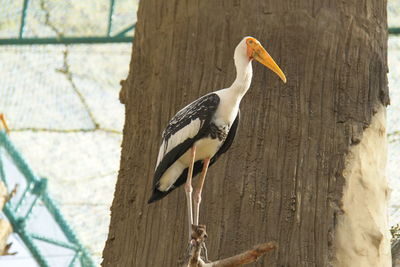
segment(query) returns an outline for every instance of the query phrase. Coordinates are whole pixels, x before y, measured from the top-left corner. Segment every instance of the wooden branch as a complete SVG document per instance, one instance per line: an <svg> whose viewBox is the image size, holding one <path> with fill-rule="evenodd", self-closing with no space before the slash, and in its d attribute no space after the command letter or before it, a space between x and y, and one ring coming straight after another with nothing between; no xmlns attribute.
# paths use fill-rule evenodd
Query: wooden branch
<svg viewBox="0 0 400 267"><path fill-rule="evenodd" d="M1 180L0 183L0 211L2 210L5 204L8 200L9 197L6 186L5 185Z"/></svg>
<svg viewBox="0 0 400 267"><path fill-rule="evenodd" d="M9 128L5 119L5 118L4 114L0 113L0 120L7 134L10 132Z"/></svg>
<svg viewBox="0 0 400 267"><path fill-rule="evenodd" d="M252 249L237 255L218 261L214 262L211 266L216 267L231 267L240 266L254 262L260 257L266 253L267 252L276 248L277 248L277 244L275 242L271 241L266 243L260 244L256 246Z"/></svg>
<svg viewBox="0 0 400 267"><path fill-rule="evenodd" d="M12 244L7 244L7 239L8 241L9 236L12 232L12 227L10 223L6 220L2 219L0 219L0 255L10 255L12 254L8 251L11 245Z"/></svg>
<svg viewBox="0 0 400 267"><path fill-rule="evenodd" d="M16 184L13 190L9 193L8 194L7 189L5 185L1 180L0 183L0 210L2 210L5 204L6 203L16 194L18 190L19 184Z"/></svg>
<svg viewBox="0 0 400 267"><path fill-rule="evenodd" d="M13 255L17 253L10 253L9 250L11 246L11 243L7 244L7 241L9 237L13 230L11 225L7 220L1 219L0 220L0 255ZM17 185L12 192L9 194L7 191L7 189L5 185L1 180L0 183L0 210L2 210L6 202L9 201L12 196L14 196L17 190Z"/></svg>
<svg viewBox="0 0 400 267"><path fill-rule="evenodd" d="M242 253L225 259L214 261L216 262L205 263L200 257L201 249L207 236L206 228L203 224L198 226L193 226L192 239L192 245L191 256L187 265L184 266L189 267L237 267L254 262L265 253L278 247L276 243L272 241L258 245L253 248Z"/></svg>

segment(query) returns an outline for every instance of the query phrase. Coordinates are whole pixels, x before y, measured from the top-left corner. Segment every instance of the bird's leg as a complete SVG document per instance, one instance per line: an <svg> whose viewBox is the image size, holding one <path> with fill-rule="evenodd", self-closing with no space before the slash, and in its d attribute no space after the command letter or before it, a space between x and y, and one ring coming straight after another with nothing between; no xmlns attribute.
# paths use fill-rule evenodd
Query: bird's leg
<svg viewBox="0 0 400 267"><path fill-rule="evenodd" d="M205 244L203 241L202 246L202 248L204 252L204 259L207 264L208 260L208 252Z"/></svg>
<svg viewBox="0 0 400 267"><path fill-rule="evenodd" d="M203 167L201 175L198 186L194 194L194 202L195 206L194 213L194 224L197 225L199 224L199 209L201 201L201 196L203 187L210 160L210 158L206 158L203 162Z"/></svg>
<svg viewBox="0 0 400 267"><path fill-rule="evenodd" d="M191 236L193 220L192 203L192 189L193 191L192 184L192 178L194 161L195 161L196 148L194 145L191 149L191 155L190 162L187 179L185 186L185 191L187 200L188 214L188 225L189 239L189 243L191 240Z"/></svg>
<svg viewBox="0 0 400 267"><path fill-rule="evenodd" d="M200 208L202 190L203 188L206 175L210 161L210 158L207 158L203 160L203 167L201 175L196 189L194 195L194 202L195 206L194 211L194 222L196 226L198 226L199 216L199 206ZM205 261L208 262L207 248L203 242L202 247L205 257Z"/></svg>

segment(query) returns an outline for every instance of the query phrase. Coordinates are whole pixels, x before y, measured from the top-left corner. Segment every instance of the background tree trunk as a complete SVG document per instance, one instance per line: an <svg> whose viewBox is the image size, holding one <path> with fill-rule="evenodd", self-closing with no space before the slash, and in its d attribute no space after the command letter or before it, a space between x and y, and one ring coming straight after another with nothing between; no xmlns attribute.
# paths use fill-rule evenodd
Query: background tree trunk
<svg viewBox="0 0 400 267"><path fill-rule="evenodd" d="M392 251L392 257L393 267L400 267L400 240L398 240L393 243L391 251Z"/></svg>
<svg viewBox="0 0 400 267"><path fill-rule="evenodd" d="M210 259L227 257L247 249L258 243L274 240L279 244L279 248L253 266L329 266L336 256L334 247L336 221L342 210L342 196L347 153L351 147L359 143L374 114L388 104L386 52L387 40L386 1L357 0L349 1L269 1L211 0L167 1L147 0L140 3L129 76L123 84L121 100L126 105L126 114L120 171L113 204L109 236L104 253L103 266L177 266L182 260L187 247L186 210L185 196L182 189L178 189L163 200L151 205L145 204L151 193L152 178L162 131L171 117L180 109L198 97L212 91L230 86L235 76L233 57L234 48L244 36L252 35L262 43L287 75L288 83L284 84L272 73L259 64L254 64L254 76L251 88L241 103L241 124L233 147L210 169L205 185L199 223L206 224L210 238L207 244Z"/></svg>

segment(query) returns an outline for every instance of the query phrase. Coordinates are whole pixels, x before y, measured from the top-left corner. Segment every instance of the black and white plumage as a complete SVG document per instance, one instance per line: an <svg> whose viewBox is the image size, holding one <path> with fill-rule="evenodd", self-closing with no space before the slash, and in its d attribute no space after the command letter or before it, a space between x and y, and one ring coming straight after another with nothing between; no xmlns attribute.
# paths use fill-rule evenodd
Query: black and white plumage
<svg viewBox="0 0 400 267"><path fill-rule="evenodd" d="M179 111L171 120L163 133L161 146L159 152L153 182L153 194L149 201L151 203L164 197L173 190L186 182L188 171L188 166L181 164L176 165L170 170L174 170L173 175L164 177L165 182L160 181L163 174L197 142L203 139L210 139L210 143L216 143L217 150L214 155L211 155L210 166L215 163L219 156L227 151L231 145L235 137L239 122L239 111L232 125L216 125L213 119L220 102L220 97L215 93L211 93L200 98ZM202 159L195 161L193 172L193 176L201 172L203 165Z"/></svg>
<svg viewBox="0 0 400 267"><path fill-rule="evenodd" d="M239 108L240 102L250 86L252 75L252 66L251 61L255 59L274 71L286 83L286 78L280 69L257 40L251 37L245 37L235 49L234 57L237 73L237 77L230 87L206 95L196 100L181 110L171 119L163 133L153 180L153 193L148 202L151 203L164 197L177 187L185 183L188 175L188 168L192 159L191 148L196 147L194 159L193 175L200 173L203 167L203 161L209 158L209 165L213 164L231 145L236 134L239 122Z"/></svg>

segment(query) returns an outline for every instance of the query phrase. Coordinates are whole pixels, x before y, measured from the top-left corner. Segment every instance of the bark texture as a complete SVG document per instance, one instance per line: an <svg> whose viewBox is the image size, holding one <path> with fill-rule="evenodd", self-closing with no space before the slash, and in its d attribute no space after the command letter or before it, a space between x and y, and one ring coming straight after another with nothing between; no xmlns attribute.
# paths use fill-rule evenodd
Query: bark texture
<svg viewBox="0 0 400 267"><path fill-rule="evenodd" d="M391 249L392 255L392 263L393 267L400 267L400 240L398 240L394 242Z"/></svg>
<svg viewBox="0 0 400 267"><path fill-rule="evenodd" d="M140 3L129 77L122 83L121 100L126 105L126 114L120 171L113 204L109 236L104 252L103 266L123 267L134 266L177 266L182 264L187 247L186 210L185 196L182 188L177 190L165 199L153 205L145 204L151 193L152 178L162 131L172 115L199 96L231 85L235 76L233 57L234 48L244 36L251 35L257 38L275 59L287 76L288 84L282 84L274 74L255 62L252 86L241 104L241 124L233 147L210 169L206 179L200 215L200 224L206 224L210 238L207 243L210 260L234 255L258 243L275 240L280 247L251 266L329 266L335 255L334 242L337 215L342 213L341 204L346 154L352 146L359 143L377 108L388 104L386 51L387 47L386 0L312 1L269 1L211 0L167 1L147 0Z"/></svg>

